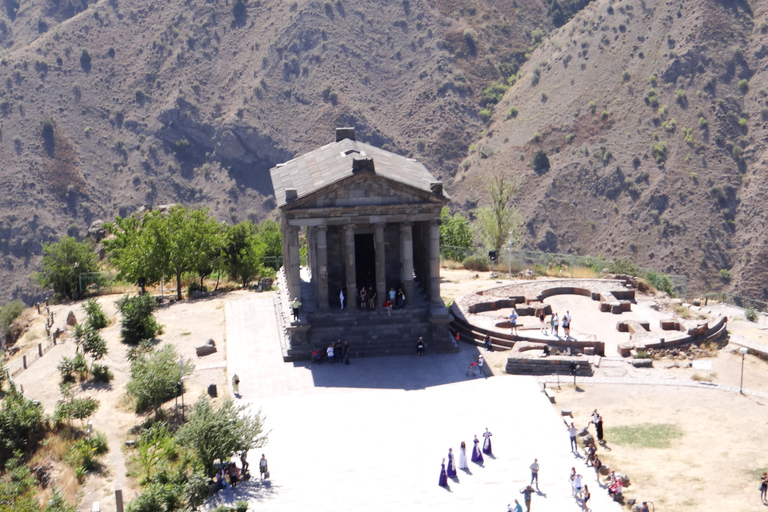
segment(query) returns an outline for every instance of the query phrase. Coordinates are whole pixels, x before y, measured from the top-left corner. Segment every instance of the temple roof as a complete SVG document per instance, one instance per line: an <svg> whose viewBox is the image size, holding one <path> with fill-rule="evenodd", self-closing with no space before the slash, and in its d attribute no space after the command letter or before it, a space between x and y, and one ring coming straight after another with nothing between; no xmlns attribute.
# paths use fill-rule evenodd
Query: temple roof
<svg viewBox="0 0 768 512"><path fill-rule="evenodd" d="M414 188L434 194L433 185L438 182L424 165L414 159L404 157L377 147L347 138L328 144L270 169L271 176L276 200L279 208L291 201L286 199L286 190L295 190L296 199L304 197L341 180L348 178L357 172L369 172ZM440 196L447 198L440 185ZM370 169L370 159L373 163L373 169ZM353 172L353 164L356 168Z"/></svg>

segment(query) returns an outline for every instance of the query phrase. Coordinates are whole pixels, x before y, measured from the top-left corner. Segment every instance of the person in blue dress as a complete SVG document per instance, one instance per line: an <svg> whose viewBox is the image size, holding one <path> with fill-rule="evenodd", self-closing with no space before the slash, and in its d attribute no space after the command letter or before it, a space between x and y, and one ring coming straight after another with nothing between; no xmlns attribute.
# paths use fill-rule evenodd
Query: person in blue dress
<svg viewBox="0 0 768 512"><path fill-rule="evenodd" d="M456 477L457 473L455 465L454 457L452 452L452 448L449 448L448 456L447 475L450 478Z"/></svg>
<svg viewBox="0 0 768 512"><path fill-rule="evenodd" d="M473 443L474 445L471 460L476 463L481 464L485 461L484 460L479 446L480 442L475 434Z"/></svg>
<svg viewBox="0 0 768 512"><path fill-rule="evenodd" d="M489 431L487 427L486 430L484 434L483 433L484 440L483 445L482 452L489 455L492 455L492 447L490 439L492 435Z"/></svg>
<svg viewBox="0 0 768 512"><path fill-rule="evenodd" d="M443 487L447 487L447 478L445 460L444 458L442 461L439 481L439 485Z"/></svg>

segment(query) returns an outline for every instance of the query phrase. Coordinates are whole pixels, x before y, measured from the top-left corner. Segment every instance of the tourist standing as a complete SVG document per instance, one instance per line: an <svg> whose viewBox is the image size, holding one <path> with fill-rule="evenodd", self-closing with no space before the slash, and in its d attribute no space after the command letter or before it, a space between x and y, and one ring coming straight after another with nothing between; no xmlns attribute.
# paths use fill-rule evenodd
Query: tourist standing
<svg viewBox="0 0 768 512"><path fill-rule="evenodd" d="M364 311L367 307L367 294L365 286L363 286L360 291L359 293L359 297L360 309Z"/></svg>
<svg viewBox="0 0 768 512"><path fill-rule="evenodd" d="M422 337L420 337L417 342L417 355L422 356L424 355L424 349L425 345L424 341Z"/></svg>
<svg viewBox="0 0 768 512"><path fill-rule="evenodd" d="M404 293L402 289L398 287L397 297L398 309L403 309L404 307L406 298Z"/></svg>
<svg viewBox="0 0 768 512"><path fill-rule="evenodd" d="M556 312L553 316L553 334L557 337L559 338L559 330L560 320Z"/></svg>
<svg viewBox="0 0 768 512"><path fill-rule="evenodd" d="M539 465L537 459L533 461L535 462L530 465L531 475L531 480L530 484L532 485L535 480L536 484L536 488L538 490L539 488L538 483L538 477Z"/></svg>
<svg viewBox="0 0 768 512"><path fill-rule="evenodd" d="M478 368L481 376L485 376L483 377L486 378L484 372L484 366L485 364L484 359L482 355L478 355Z"/></svg>
<svg viewBox="0 0 768 512"><path fill-rule="evenodd" d="M453 478L457 475L452 448L449 448L448 456L447 475L449 478Z"/></svg>
<svg viewBox="0 0 768 512"><path fill-rule="evenodd" d="M389 298L394 307L395 303L396 305L396 297L397 295L395 290L394 287L391 287L388 293Z"/></svg>
<svg viewBox="0 0 768 512"><path fill-rule="evenodd" d="M492 455L492 447L491 442L492 432L491 434L487 427L484 434L483 435L484 439L482 452L488 455Z"/></svg>
<svg viewBox="0 0 768 512"><path fill-rule="evenodd" d="M764 504L766 501L766 494L768 490L768 473L764 472L763 473L761 479L760 492L761 490L761 500Z"/></svg>
<svg viewBox="0 0 768 512"><path fill-rule="evenodd" d="M539 310L539 312L538 316L540 320L540 330L542 334L546 334L546 322L545 320L546 316L543 308Z"/></svg>
<svg viewBox="0 0 768 512"><path fill-rule="evenodd" d="M517 321L519 316L514 306L512 309L510 315L509 314L511 332L512 336L517 334Z"/></svg>
<svg viewBox="0 0 768 512"><path fill-rule="evenodd" d="M293 312L294 321L298 321L299 319L299 311L302 304L297 297L295 297L292 302L291 304Z"/></svg>
<svg viewBox="0 0 768 512"><path fill-rule="evenodd" d="M368 303L369 309L374 310L375 310L376 303L376 299L377 295L375 289L371 286L369 286L368 289L367 295L368 299Z"/></svg>
<svg viewBox="0 0 768 512"><path fill-rule="evenodd" d="M574 481L575 496L578 498L581 498L582 492L583 482L583 478L581 474L576 474Z"/></svg>
<svg viewBox="0 0 768 512"><path fill-rule="evenodd" d="M447 477L445 459L443 459L441 464L441 468L439 480L439 486L444 487L448 486L447 485Z"/></svg>
<svg viewBox="0 0 768 512"><path fill-rule="evenodd" d="M335 344L331 343L326 350L329 364L331 364L335 361L334 356L334 345Z"/></svg>
<svg viewBox="0 0 768 512"><path fill-rule="evenodd" d="M344 341L343 344L342 348L342 352L344 359L344 364L346 365L350 365L350 357L349 353L350 351L350 347L347 341Z"/></svg>
<svg viewBox="0 0 768 512"><path fill-rule="evenodd" d="M594 422L596 429L596 434L599 441L603 441L603 420L602 416L597 413L595 410L595 414L597 417L596 421Z"/></svg>
<svg viewBox="0 0 768 512"><path fill-rule="evenodd" d="M269 477L267 459L265 458L265 454L262 454L262 456L259 462L259 467L260 475L262 480L270 478Z"/></svg>
<svg viewBox="0 0 768 512"><path fill-rule="evenodd" d="M233 390L235 396L239 398L240 397L239 386L240 381L239 376L235 373L232 378Z"/></svg>
<svg viewBox="0 0 768 512"><path fill-rule="evenodd" d="M588 487L585 483L584 488L584 492L582 500L582 507L584 512L588 512L589 508L588 507L588 502L591 497L591 495L589 491Z"/></svg>
<svg viewBox="0 0 768 512"><path fill-rule="evenodd" d="M577 429L572 421L570 425L567 429L569 431L571 450L574 453L578 453L578 447L576 439Z"/></svg>
<svg viewBox="0 0 768 512"><path fill-rule="evenodd" d="M550 332L551 334L555 334L555 319L556 315L555 314L551 314L553 315L550 315Z"/></svg>
<svg viewBox="0 0 768 512"><path fill-rule="evenodd" d="M576 477L576 471L573 467L571 473L569 477L569 481L572 491L572 496L574 496L575 498L576 492L576 486L575 488L576 482L575 483Z"/></svg>
<svg viewBox="0 0 768 512"><path fill-rule="evenodd" d="M466 451L466 446L465 442L462 441L460 446L459 463L459 469L468 469L468 465Z"/></svg>
<svg viewBox="0 0 768 512"><path fill-rule="evenodd" d="M571 314L567 311L563 318L563 325L564 333L567 339L570 338Z"/></svg>
<svg viewBox="0 0 768 512"><path fill-rule="evenodd" d="M247 461L247 450L243 450L240 455L241 465L241 472L243 476L244 478L248 472L249 464Z"/></svg>
<svg viewBox="0 0 768 512"><path fill-rule="evenodd" d="M471 460L478 464L483 464L484 460L479 446L480 442L475 434L473 443L474 445Z"/></svg>

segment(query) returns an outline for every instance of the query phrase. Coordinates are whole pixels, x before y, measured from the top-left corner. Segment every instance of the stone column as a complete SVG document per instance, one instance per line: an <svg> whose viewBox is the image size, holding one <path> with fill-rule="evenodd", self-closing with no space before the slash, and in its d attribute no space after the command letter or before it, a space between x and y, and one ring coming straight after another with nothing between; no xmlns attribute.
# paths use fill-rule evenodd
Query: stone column
<svg viewBox="0 0 768 512"><path fill-rule="evenodd" d="M406 299L406 306L414 299L413 274L413 243L412 222L407 221L400 224L400 249L402 269L401 272L401 278L403 289Z"/></svg>
<svg viewBox="0 0 768 512"><path fill-rule="evenodd" d="M440 249L439 226L437 220L429 221L429 279L430 301L432 305L442 305L442 301L440 295Z"/></svg>
<svg viewBox="0 0 768 512"><path fill-rule="evenodd" d="M318 305L321 311L327 311L329 308L327 260L327 226L322 225L315 227L314 232L316 239L316 263L315 267L316 275L313 274L313 278L317 283Z"/></svg>
<svg viewBox="0 0 768 512"><path fill-rule="evenodd" d="M352 308L356 307L357 286L356 279L355 239L355 230L356 226L352 224L344 226L345 247L346 269L346 287L345 308L349 307Z"/></svg>
<svg viewBox="0 0 768 512"><path fill-rule="evenodd" d="M385 294L387 293L386 286L385 263L385 254L384 223L375 223L374 228L375 265L376 295L376 302L375 306L378 307L383 303Z"/></svg>
<svg viewBox="0 0 768 512"><path fill-rule="evenodd" d="M295 297L300 297L300 263L299 240L299 228L291 225L288 229L288 243L289 261L287 265L286 271L288 279L289 291L289 302Z"/></svg>

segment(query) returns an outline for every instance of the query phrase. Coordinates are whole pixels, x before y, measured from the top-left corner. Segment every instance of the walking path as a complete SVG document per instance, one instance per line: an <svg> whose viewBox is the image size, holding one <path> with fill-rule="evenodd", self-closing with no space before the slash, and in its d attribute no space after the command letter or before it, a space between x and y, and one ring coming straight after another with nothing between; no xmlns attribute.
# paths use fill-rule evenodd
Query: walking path
<svg viewBox="0 0 768 512"><path fill-rule="evenodd" d="M410 510L501 510L515 499L523 501L519 490L530 481L529 464L539 458L541 494L533 496L534 511L580 511L580 505L572 498L568 478L572 466L582 473L592 492L592 510L618 512L619 508L597 484L593 471L570 452L568 436L562 420L531 377L467 378L464 370L477 352L474 347L462 346L459 354L424 355L352 360L349 366L340 364L313 366L303 362L283 363L270 293L226 303L228 376L239 373L242 402L266 415L265 428L271 430L268 445L251 451L248 457L257 478L239 484L230 495L221 492L209 503L211 507L244 499L261 511L351 510L386 511L406 507ZM481 435L487 426L493 433L494 458L486 457L483 467L470 463L470 473L460 471L457 481L449 480L449 490L437 486L441 461L451 446L457 454L461 440L471 449L473 435ZM257 461L265 452L272 477L268 482L258 483Z"/></svg>

